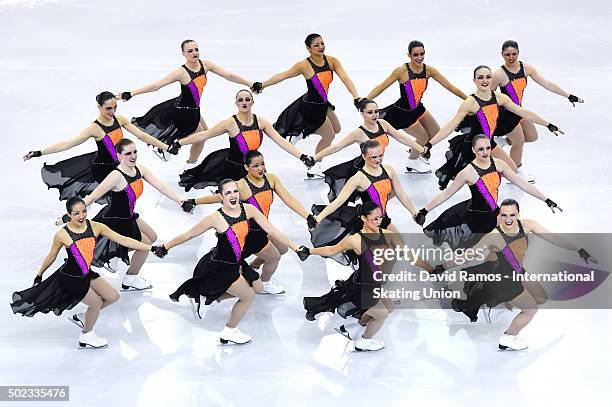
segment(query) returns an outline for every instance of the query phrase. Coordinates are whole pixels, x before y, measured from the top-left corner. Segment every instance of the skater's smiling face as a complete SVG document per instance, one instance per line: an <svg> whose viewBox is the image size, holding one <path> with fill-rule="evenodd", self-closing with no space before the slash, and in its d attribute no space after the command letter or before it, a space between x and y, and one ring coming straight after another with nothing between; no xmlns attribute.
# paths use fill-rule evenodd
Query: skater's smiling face
<svg viewBox="0 0 612 407"><path fill-rule="evenodd" d="M371 102L366 104L361 112L363 118L365 123L373 124L376 123L379 117L379 111L378 106L375 102Z"/></svg>
<svg viewBox="0 0 612 407"><path fill-rule="evenodd" d="M412 62L418 65L422 64L424 60L425 55L425 51L424 47L418 46L413 48L412 48L408 55Z"/></svg>
<svg viewBox="0 0 612 407"><path fill-rule="evenodd" d="M500 212L498 220L501 225L507 228L511 228L516 225L519 218L519 208L514 204L506 204L502 203L500 207Z"/></svg>
<svg viewBox="0 0 612 407"><path fill-rule="evenodd" d="M87 209L83 201L79 200L78 202L74 203L69 211L70 221L75 224L80 226L84 224L87 218Z"/></svg>
<svg viewBox="0 0 612 407"><path fill-rule="evenodd" d="M236 98L236 103L235 101L237 107L240 112L250 112L251 109L254 103L254 99L252 93L247 90L242 90L237 93Z"/></svg>
<svg viewBox="0 0 612 407"><path fill-rule="evenodd" d="M509 46L511 47L508 47L502 51L502 56L504 60L507 65L511 65L515 63L518 59L519 55L519 51L518 48L516 48Z"/></svg>
<svg viewBox="0 0 612 407"><path fill-rule="evenodd" d="M245 166L249 174L253 177L257 179L262 179L266 171L265 163L262 155L251 160L251 162Z"/></svg>
<svg viewBox="0 0 612 407"><path fill-rule="evenodd" d="M239 190L236 181L232 181L230 182L224 183L221 187L220 193L222 198L222 202L223 206L233 209L236 208L239 202Z"/></svg>
<svg viewBox="0 0 612 407"><path fill-rule="evenodd" d="M475 139L473 143L472 149L476 157L477 161L482 162L487 162L489 159L491 151L491 144L489 139L485 137Z"/></svg>
<svg viewBox="0 0 612 407"><path fill-rule="evenodd" d="M186 60L189 61L197 61L199 58L199 49L197 43L194 41L190 41L188 42L184 42L182 45L182 53Z"/></svg>
<svg viewBox="0 0 612 407"><path fill-rule="evenodd" d="M482 66L477 68L474 72L474 82L478 90L483 91L490 90L492 75L490 68Z"/></svg>
<svg viewBox="0 0 612 407"><path fill-rule="evenodd" d="M325 48L325 44L322 38L323 37L318 36L318 37L313 38L310 43L310 45L307 45L307 49L311 55L313 55L320 56L324 54Z"/></svg>
<svg viewBox="0 0 612 407"><path fill-rule="evenodd" d="M129 168L133 168L136 166L137 156L137 150L136 146L133 142L125 143L121 142L128 139L124 139L117 144L117 150L119 160L122 165Z"/></svg>

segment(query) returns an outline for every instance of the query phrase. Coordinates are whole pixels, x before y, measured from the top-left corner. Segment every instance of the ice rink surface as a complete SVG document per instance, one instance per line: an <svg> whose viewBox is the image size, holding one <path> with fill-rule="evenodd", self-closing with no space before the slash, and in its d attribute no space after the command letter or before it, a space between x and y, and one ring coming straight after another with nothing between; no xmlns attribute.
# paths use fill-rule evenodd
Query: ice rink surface
<svg viewBox="0 0 612 407"><path fill-rule="evenodd" d="M390 1L227 2L189 1L38 1L0 0L0 119L3 143L0 162L3 192L0 198L0 296L6 305L0 310L0 385L70 385L70 406L233 406L256 405L281 406L321 405L438 406L607 406L612 395L612 367L607 346L612 342L611 311L542 310L523 332L530 345L528 352L497 352L497 339L512 317L508 311L489 325L483 319L472 325L461 315L446 310L401 310L392 315L379 335L387 345L384 351L366 354L353 353L349 342L332 330L342 319L328 314L311 323L303 318L302 297L324 294L335 279L349 275L350 270L316 257L302 264L292 252L283 257L275 279L287 287L285 296L259 296L239 327L254 337L253 343L240 347L221 347L215 343L229 312L231 300L214 306L203 320L194 320L187 302L171 303L166 296L190 275L197 259L215 243L212 232L176 249L165 259L150 258L141 273L155 285L151 292L122 293L120 301L102 313L95 332L109 340L108 350L78 350L78 329L63 316L38 315L31 319L14 316L8 306L11 292L28 287L47 252L55 229L51 221L63 211L55 190L48 191L40 178L40 166L95 149L92 140L68 152L22 162L21 155L75 135L97 117L95 95L104 90L130 90L156 80L184 62L178 44L187 37L198 41L202 57L253 80L263 80L307 56L302 40L310 31L323 34L327 54L339 57L363 96L406 59L406 45L414 38L426 43L426 60L466 93L473 93L472 68L483 63L495 67L504 63L498 51L503 40L516 39L521 46L521 59L535 66L545 76L586 101L577 107L530 81L523 104L559 126L567 133L559 139L540 126L540 139L526 147L525 160L541 189L565 210L553 215L543 203L504 183L500 196L519 198L523 217L533 218L556 232L610 232L612 228L609 141L610 116L609 90L612 86L612 7L609 2L540 1L536 2L452 1L410 2ZM138 212L154 227L163 242L189 227L214 207L198 207L194 215L186 214L148 185L138 204ZM305 182L302 165L267 139L262 149L268 166L306 206L325 202L327 188L322 181ZM233 96L240 87L211 74L203 96L203 114L210 126L234 113ZM384 159L400 172L400 180L417 207L423 207L438 191L433 175L403 174L406 152L395 143ZM282 109L305 91L304 79L295 78L268 89L255 100L254 112L273 121ZM423 102L441 125L450 119L461 101L431 80ZM343 127L340 136L361 124L350 96L337 77L329 92ZM276 199L270 220L297 242L308 243L305 222ZM119 113L129 117L143 114L150 106L178 95L178 84L119 104ZM164 164L147 151L139 159L175 188L187 152ZM406 233L420 230L395 199L388 207L395 224ZM327 167L358 154L355 146L325 161ZM434 211L429 219L469 195L466 187L449 202ZM378 99L382 107L398 98L395 84ZM206 153L227 145L225 136L206 144ZM316 140L315 136L298 144L298 148L311 153ZM442 163L444 148L438 147L432 158L435 169ZM117 288L121 279L107 272L103 275Z"/></svg>

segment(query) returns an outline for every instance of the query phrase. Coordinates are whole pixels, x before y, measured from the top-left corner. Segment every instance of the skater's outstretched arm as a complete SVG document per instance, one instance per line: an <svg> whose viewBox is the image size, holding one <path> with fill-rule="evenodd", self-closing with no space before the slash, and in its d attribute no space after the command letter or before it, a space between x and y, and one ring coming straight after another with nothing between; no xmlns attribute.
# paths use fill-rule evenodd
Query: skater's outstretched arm
<svg viewBox="0 0 612 407"><path fill-rule="evenodd" d="M286 71L276 74L271 77L262 83L262 89L276 84L290 78L295 77L301 74L304 74L304 69L305 61L300 61L292 66L291 68Z"/></svg>
<svg viewBox="0 0 612 407"><path fill-rule="evenodd" d="M520 106L516 105L507 95L497 92L496 91L496 96L499 104L504 107L508 110L536 124L546 127L557 136L560 134L564 134L564 132L556 126L546 120L536 113L529 110L525 109Z"/></svg>
<svg viewBox="0 0 612 407"><path fill-rule="evenodd" d="M353 99L360 99L359 95L353 82L346 72L340 61L336 58L328 55L327 58L331 68L335 71L345 86L347 90L352 94Z"/></svg>
<svg viewBox="0 0 612 407"><path fill-rule="evenodd" d="M399 81L401 72L405 70L405 66L401 65L393 70L391 74L381 83L374 88L366 97L368 99L373 100L383 92L390 86L395 82Z"/></svg>
<svg viewBox="0 0 612 407"><path fill-rule="evenodd" d="M101 235L121 245L131 249L144 251L148 251L151 249L151 245L144 243L129 237L124 236L114 231L104 224L92 221L91 223L93 231L97 238L100 234Z"/></svg>
<svg viewBox="0 0 612 407"><path fill-rule="evenodd" d="M473 106L476 101L471 97L467 97L461 104L457 112L453 118L439 130L436 134L430 141L431 145L435 145L450 135L461 122L465 117L467 115L474 112Z"/></svg>
<svg viewBox="0 0 612 407"><path fill-rule="evenodd" d="M299 215L305 219L307 219L310 213L285 187L277 176L268 172L267 176L273 190L286 205L292 210Z"/></svg>
<svg viewBox="0 0 612 407"><path fill-rule="evenodd" d="M267 233L273 238L297 252L299 250L300 246L291 241L287 236L274 227L264 215L257 209L253 206L249 204L244 204L246 215L248 219L253 219L261 226L263 230Z"/></svg>
<svg viewBox="0 0 612 407"><path fill-rule="evenodd" d="M271 122L264 118L259 117L259 122L262 126L263 132L267 135L281 148L290 154L299 159L302 154L296 147L280 135L272 125Z"/></svg>
<svg viewBox="0 0 612 407"><path fill-rule="evenodd" d="M92 203L96 201L103 196L108 192L113 189L119 186L119 182L124 180L123 176L118 170L113 170L91 193L84 198L85 205L88 206Z"/></svg>
<svg viewBox="0 0 612 407"><path fill-rule="evenodd" d="M135 136L140 140L150 145L152 145L164 151L168 151L169 147L168 145L155 138L141 130L129 121L126 117L122 116L117 116L117 119L122 127Z"/></svg>
<svg viewBox="0 0 612 407"><path fill-rule="evenodd" d="M338 243L332 246L328 246L311 248L310 251L311 255L318 255L324 257L330 257L336 254L346 251L350 250L354 250L359 255L361 251L359 235L355 234L355 235L348 236L343 239Z"/></svg>
<svg viewBox="0 0 612 407"><path fill-rule="evenodd" d="M575 243L568 239L562 234L557 234L553 233L537 222L533 220L526 219L522 221L526 233L533 233L545 240L556 246L564 248L571 251L577 251L588 265L589 260L593 263L598 263L598 260L594 258L583 249L578 247Z"/></svg>
<svg viewBox="0 0 612 407"><path fill-rule="evenodd" d="M23 160L26 161L32 158L64 151L81 144L91 137L93 137L93 125L81 131L81 133L77 136L67 140L61 141L37 151L31 151L23 156Z"/></svg>
<svg viewBox="0 0 612 407"><path fill-rule="evenodd" d="M324 158L341 150L348 146L358 142L360 137L359 137L362 132L360 129L355 129L349 133L344 137L337 142L329 146L322 150L314 156L315 161L320 161Z"/></svg>
<svg viewBox="0 0 612 407"><path fill-rule="evenodd" d="M38 277L42 278L43 273L54 263L61 248L65 246L61 235L66 233L61 228L54 236L53 240L52 245L49 252L43 261L37 274L37 279Z"/></svg>
<svg viewBox="0 0 612 407"><path fill-rule="evenodd" d="M441 74L438 70L431 66L427 66L427 73L442 86L450 92L463 100L467 98L467 95L465 94L459 89L450 83L446 77Z"/></svg>
<svg viewBox="0 0 612 407"><path fill-rule="evenodd" d="M253 84L253 82L237 74L232 72L225 69L210 60L206 60L202 62L207 70L213 72L218 75L229 81L247 86L250 88Z"/></svg>
<svg viewBox="0 0 612 407"><path fill-rule="evenodd" d="M234 123L231 118L220 121L210 129L194 133L187 137L177 140L178 144L182 146L196 143L204 141L211 138L219 136L228 132L230 124Z"/></svg>
<svg viewBox="0 0 612 407"><path fill-rule="evenodd" d="M413 217L416 215L417 211L412 202L405 192L397 175L393 167L384 165L391 180L392 184L393 192L398 199L406 209L410 212Z"/></svg>
<svg viewBox="0 0 612 407"><path fill-rule="evenodd" d="M178 68L158 81L156 81L148 84L140 88L133 90L128 93L130 98L140 94L148 93L157 91L163 87L175 82L180 82L181 77L183 73L183 68ZM123 94L129 92L121 92L116 95L116 99L123 100L127 100L123 98Z"/></svg>
<svg viewBox="0 0 612 407"><path fill-rule="evenodd" d="M175 202L180 205L186 200L179 195L167 184L159 179L146 167L142 165L137 165L142 175L143 180L144 179L156 189L164 195Z"/></svg>
<svg viewBox="0 0 612 407"><path fill-rule="evenodd" d="M384 120L380 119L379 122L387 134L396 140L405 145L415 150L420 154L424 154L425 150L421 145L417 143L415 138L409 135L402 130L395 129L394 127Z"/></svg>
<svg viewBox="0 0 612 407"><path fill-rule="evenodd" d="M323 211L316 216L317 223L319 223L338 208L345 202L347 201L352 194L358 187L360 183L360 175L359 173L349 179L336 198L330 204L325 207Z"/></svg>

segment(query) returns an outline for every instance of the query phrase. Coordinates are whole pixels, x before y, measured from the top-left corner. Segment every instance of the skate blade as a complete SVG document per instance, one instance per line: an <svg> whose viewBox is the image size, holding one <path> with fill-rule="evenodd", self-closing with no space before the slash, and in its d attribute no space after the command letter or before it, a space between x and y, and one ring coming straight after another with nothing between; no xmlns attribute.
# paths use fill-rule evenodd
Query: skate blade
<svg viewBox="0 0 612 407"><path fill-rule="evenodd" d="M322 180L326 177L324 175L312 174L307 174L307 177L303 179L306 181L321 180Z"/></svg>
<svg viewBox="0 0 612 407"><path fill-rule="evenodd" d="M107 348L108 346L108 344L106 344L102 346L97 347L92 345L81 342L79 342L79 348L82 349L100 349Z"/></svg>
<svg viewBox="0 0 612 407"><path fill-rule="evenodd" d="M72 317L68 317L68 320L77 326L82 329L84 328L84 324L77 318L76 319L74 314Z"/></svg>
<svg viewBox="0 0 612 407"><path fill-rule="evenodd" d="M283 295L287 293L286 292L284 289L282 292L276 293L271 293L263 291L256 294L262 295L266 295L273 296Z"/></svg>
<svg viewBox="0 0 612 407"><path fill-rule="evenodd" d="M384 345L381 349L363 349L355 347L356 348L354 348L356 352L364 352L362 353L373 352L380 351L384 349L385 349Z"/></svg>
<svg viewBox="0 0 612 407"><path fill-rule="evenodd" d="M198 320L201 319L202 319L199 314L198 316L197 310L197 307L195 301L190 297L188 297L190 305L191 310L194 318Z"/></svg>
<svg viewBox="0 0 612 407"><path fill-rule="evenodd" d="M352 340L349 335L348 332L341 331L340 328L334 328L334 330L346 338L346 339L351 340Z"/></svg>
<svg viewBox="0 0 612 407"><path fill-rule="evenodd" d="M406 168L406 169L405 173L414 174L431 174L432 172L432 170L429 170L424 172L420 172L415 170L411 168Z"/></svg>
<svg viewBox="0 0 612 407"><path fill-rule="evenodd" d="M248 341L243 343L236 342L229 340L220 338L219 340L221 345L226 346L230 346L243 345L247 344L251 342L251 340Z"/></svg>
<svg viewBox="0 0 612 407"><path fill-rule="evenodd" d="M133 292L139 291L143 291L147 290L152 289L152 285L149 286L145 288L137 288L129 286L122 284L121 292L126 292L135 291Z"/></svg>
<svg viewBox="0 0 612 407"><path fill-rule="evenodd" d="M504 351L517 352L526 350L529 348L518 349L510 348L510 347L499 344L498 345L499 350Z"/></svg>

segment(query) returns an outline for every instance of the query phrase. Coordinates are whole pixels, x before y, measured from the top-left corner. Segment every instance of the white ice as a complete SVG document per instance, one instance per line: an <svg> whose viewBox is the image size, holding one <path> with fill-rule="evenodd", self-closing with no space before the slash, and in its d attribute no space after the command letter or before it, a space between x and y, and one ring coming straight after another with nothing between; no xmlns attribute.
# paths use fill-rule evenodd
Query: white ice
<svg viewBox="0 0 612 407"><path fill-rule="evenodd" d="M397 311L379 334L388 348L373 354L353 354L347 341L332 330L342 319L327 314L314 323L303 319L302 297L327 292L332 281L350 272L328 260L312 259L302 264L291 252L282 259L276 279L287 287L286 296L258 296L240 327L255 339L244 347L220 347L215 342L232 304L226 301L210 310L204 320L194 320L186 303L171 304L166 295L191 274L195 262L215 241L211 233L174 250L164 261L151 257L141 272L155 284L151 293L123 293L119 302L103 312L95 331L110 340L109 349L84 351L77 347L78 330L62 316L38 315L32 319L13 316L7 303L12 292L28 286L50 246L54 218L63 211L55 190L46 190L39 171L43 161L52 162L94 149L92 141L69 152L23 163L23 153L75 135L98 115L93 97L102 90L125 91L157 79L184 62L178 48L184 38L198 39L202 56L254 80L262 80L307 56L302 41L309 32L323 33L328 54L339 57L363 96L404 60L409 40L422 39L427 49L426 60L467 93L472 91L471 70L477 65L501 66L500 45L505 39L516 39L521 47L521 57L564 88L586 99L577 107L530 81L523 104L561 127L567 134L557 138L539 127L540 141L526 146L525 161L537 178L537 186L563 207L563 214L552 214L543 203L504 183L501 196L520 198L523 216L534 218L553 230L571 232L610 232L612 222L608 213L611 202L609 142L610 115L609 90L612 86L612 7L608 1L574 2L566 1L512 2L435 0L429 2L312 0L298 4L282 1L243 2L149 1L0 0L0 63L2 147L0 165L2 181L1 212L0 296L6 304L0 313L0 385L70 385L70 405L182 406L305 405L474 405L604 406L612 395L612 370L607 347L612 341L610 311L545 310L523 331L531 347L524 353L497 352L497 339L510 320L508 311L492 324L467 322L463 316L444 310ZM155 229L162 240L167 240L213 209L201 207L190 217L147 185L137 210ZM322 182L304 182L302 165L267 139L263 148L269 171L276 173L306 207L324 201L326 190ZM233 96L240 87L211 74L203 98L203 113L209 125L234 113ZM305 89L304 79L296 78L272 87L259 96L253 111L272 120ZM423 102L441 124L450 119L460 102L432 80ZM272 208L271 221L298 242L307 243L305 223L277 200ZM336 77L330 92L345 133L361 122L348 93ZM399 175L416 206L421 207L438 192L433 175ZM129 117L144 113L150 106L177 95L178 84L119 105L119 113ZM186 152L165 165L147 152L140 159L175 188ZM397 201L388 209L401 231L419 231ZM406 154L402 147L389 148L385 161L402 170ZM357 154L356 146L326 162L328 166ZM379 98L384 103L397 99L397 84ZM223 137L206 145L206 153L227 144ZM314 150L314 137L297 145L306 152ZM431 216L468 195L465 189ZM442 162L443 147L434 151L434 168ZM106 273L105 277L117 288L120 277Z"/></svg>

